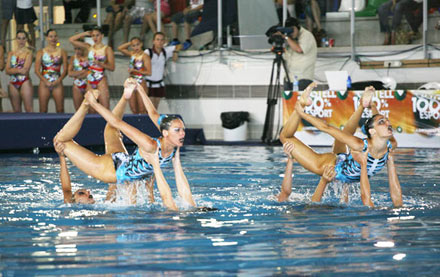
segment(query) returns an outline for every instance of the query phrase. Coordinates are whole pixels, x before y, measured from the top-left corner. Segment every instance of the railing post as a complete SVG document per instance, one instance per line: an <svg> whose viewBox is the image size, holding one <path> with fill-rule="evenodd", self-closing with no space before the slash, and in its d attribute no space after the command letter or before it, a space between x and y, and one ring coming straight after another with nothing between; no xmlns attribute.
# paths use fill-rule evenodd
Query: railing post
<svg viewBox="0 0 440 277"><path fill-rule="evenodd" d="M350 32L351 50L351 59L354 60L355 60L356 55L355 50L355 9L354 11L355 4L355 0L351 0L352 4L350 11Z"/></svg>
<svg viewBox="0 0 440 277"><path fill-rule="evenodd" d="M218 4L218 39L218 48L220 49L222 45L222 0L217 0Z"/></svg>
<svg viewBox="0 0 440 277"><path fill-rule="evenodd" d="M44 26L43 19L44 21L43 8L43 0L39 0L39 4L40 10L39 14L40 14L39 18L40 32L41 48L44 48L44 42L45 44L44 37L45 37L44 32Z"/></svg>
<svg viewBox="0 0 440 277"><path fill-rule="evenodd" d="M156 23L157 27L157 31L160 32L161 30L161 0L156 0L156 7L157 21Z"/></svg>
<svg viewBox="0 0 440 277"><path fill-rule="evenodd" d="M283 19L282 24L283 28L285 26L285 22L287 18L287 0L283 0Z"/></svg>
<svg viewBox="0 0 440 277"><path fill-rule="evenodd" d="M423 0L423 49L424 59L428 59L429 57L429 55L427 45L428 27L428 5L427 0Z"/></svg>
<svg viewBox="0 0 440 277"><path fill-rule="evenodd" d="M101 0L96 0L97 14L97 25L100 26L101 26Z"/></svg>

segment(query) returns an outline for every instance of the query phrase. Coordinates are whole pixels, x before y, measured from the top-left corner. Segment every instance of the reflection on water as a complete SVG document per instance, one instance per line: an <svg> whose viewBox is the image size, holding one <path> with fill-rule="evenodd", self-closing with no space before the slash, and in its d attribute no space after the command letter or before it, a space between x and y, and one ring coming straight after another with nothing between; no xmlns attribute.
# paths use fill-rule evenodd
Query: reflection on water
<svg viewBox="0 0 440 277"><path fill-rule="evenodd" d="M404 195L404 208L392 209L388 190L386 170L372 179L372 195L376 208L370 209L362 206L357 186L350 189L350 203L340 205L338 196L341 188L336 184L326 191L322 203L314 204L309 199L319 179L295 164L293 193L287 203L277 203L274 196L279 191L285 160L280 147L251 147L191 146L182 151L182 160L197 203L201 206L215 207L220 210L204 212L191 210L177 197L178 204L184 211L170 212L163 209L159 195L155 192L156 203L152 205L138 198L138 205L130 206L122 199L116 204L104 203L107 185L86 176L73 167L70 168L74 189L90 188L99 204L92 206L71 206L62 203L62 192L57 178L59 171L57 158L52 155L1 155L0 162L0 275L97 274L147 274L151 276L169 274L174 276L187 275L305 275L321 273L332 275L352 275L357 273L387 275L437 275L440 271L439 203L440 198L439 150L403 150L397 153L398 171ZM166 177L170 182L174 195L177 195L172 170L165 170Z"/></svg>

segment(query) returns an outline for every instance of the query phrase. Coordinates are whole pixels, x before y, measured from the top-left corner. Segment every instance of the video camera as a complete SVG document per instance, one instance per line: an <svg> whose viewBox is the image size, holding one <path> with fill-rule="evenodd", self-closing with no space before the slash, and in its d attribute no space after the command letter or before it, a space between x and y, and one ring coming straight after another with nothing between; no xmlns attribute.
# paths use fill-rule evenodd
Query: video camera
<svg viewBox="0 0 440 277"><path fill-rule="evenodd" d="M285 35L289 35L293 32L293 28L289 27L283 27L279 25L276 25L271 27L266 31L266 35L268 38L268 43L272 44L273 45L277 48L279 47L283 47L283 45L285 41L284 37L278 34L275 33L279 32Z"/></svg>

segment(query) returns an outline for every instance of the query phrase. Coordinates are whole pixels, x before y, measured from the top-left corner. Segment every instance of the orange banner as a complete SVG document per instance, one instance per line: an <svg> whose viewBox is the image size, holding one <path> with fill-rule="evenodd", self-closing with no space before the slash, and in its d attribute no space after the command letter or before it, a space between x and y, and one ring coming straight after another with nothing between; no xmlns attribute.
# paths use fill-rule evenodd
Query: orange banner
<svg viewBox="0 0 440 277"><path fill-rule="evenodd" d="M384 90L376 91L376 95L373 99L380 113L389 118L390 122L397 133L432 135L440 134L440 91L412 91L398 90L394 91ZM320 118L335 127L342 128L358 106L362 91L348 91L344 92L334 91L315 91L310 95L313 100L313 104L305 109L306 112ZM283 122L285 123L294 109L298 96L298 92L293 92L287 91L283 93ZM363 113L362 118L367 118L371 117L371 110L367 109ZM298 130L302 130L308 123L303 121Z"/></svg>

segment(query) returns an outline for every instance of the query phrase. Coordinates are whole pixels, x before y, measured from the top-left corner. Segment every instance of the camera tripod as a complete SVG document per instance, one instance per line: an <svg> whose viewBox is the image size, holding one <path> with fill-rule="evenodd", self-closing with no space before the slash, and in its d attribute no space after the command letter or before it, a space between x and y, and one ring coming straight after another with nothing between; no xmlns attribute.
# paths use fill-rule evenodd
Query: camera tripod
<svg viewBox="0 0 440 277"><path fill-rule="evenodd" d="M262 141L267 144L271 144L275 141L273 137L274 117L274 110L280 96L281 82L280 78L281 66L282 65L284 69L285 75L290 84L290 79L288 75L288 72L285 61L282 56L284 48L280 47L276 47L271 51L275 53L275 57L273 61L269 86L268 90L267 101L267 108L264 126L263 130ZM274 79L275 68L276 66L276 75Z"/></svg>

